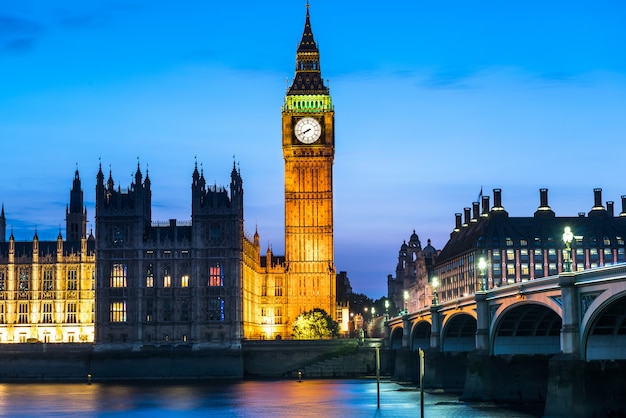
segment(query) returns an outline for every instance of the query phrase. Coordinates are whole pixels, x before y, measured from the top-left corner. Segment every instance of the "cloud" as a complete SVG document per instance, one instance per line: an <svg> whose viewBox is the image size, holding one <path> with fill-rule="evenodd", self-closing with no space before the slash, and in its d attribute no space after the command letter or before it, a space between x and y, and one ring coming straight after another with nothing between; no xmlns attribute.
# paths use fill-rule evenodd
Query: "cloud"
<svg viewBox="0 0 626 418"><path fill-rule="evenodd" d="M107 24L120 15L126 14L130 12L135 13L140 9L135 6L125 5L121 3L110 2L96 7L95 9L83 11L60 9L54 10L54 15L57 23L63 28L73 30L80 30L97 28Z"/></svg>
<svg viewBox="0 0 626 418"><path fill-rule="evenodd" d="M433 89L467 89L472 87L468 84L467 80L475 74L470 71L466 71L450 69L442 69L434 72L419 84L423 87Z"/></svg>
<svg viewBox="0 0 626 418"><path fill-rule="evenodd" d="M36 22L12 16L0 15L0 54L4 51L11 53L26 51L32 49L37 40L40 39L44 31L42 25Z"/></svg>

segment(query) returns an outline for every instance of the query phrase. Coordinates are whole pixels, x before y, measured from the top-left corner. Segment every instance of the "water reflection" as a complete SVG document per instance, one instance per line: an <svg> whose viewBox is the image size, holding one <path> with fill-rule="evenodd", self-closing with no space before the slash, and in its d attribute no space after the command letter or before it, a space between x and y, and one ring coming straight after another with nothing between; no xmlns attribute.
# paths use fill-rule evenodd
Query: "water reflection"
<svg viewBox="0 0 626 418"><path fill-rule="evenodd" d="M306 380L301 383L291 381L250 381L202 384L161 385L57 384L0 384L0 416L23 417L41 416L54 417L202 417L208 416L251 417L388 417L419 417L419 391L389 382L381 382L381 409L377 410L376 382L368 380ZM493 405L463 405L452 395L426 393L425 398L426 417L530 417L531 415L498 408Z"/></svg>

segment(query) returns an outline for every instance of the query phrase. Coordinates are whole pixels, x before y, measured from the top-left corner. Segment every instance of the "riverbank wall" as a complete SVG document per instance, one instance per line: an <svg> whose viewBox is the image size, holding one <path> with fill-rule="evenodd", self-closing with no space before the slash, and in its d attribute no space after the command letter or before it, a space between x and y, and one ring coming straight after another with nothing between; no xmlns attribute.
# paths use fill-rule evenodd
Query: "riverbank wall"
<svg viewBox="0 0 626 418"><path fill-rule="evenodd" d="M241 348L216 348L194 349L190 346L150 346L139 349L101 350L91 344L50 344L36 343L0 345L0 382L30 382L53 381L80 382L84 381L101 382L144 380L190 380L213 379L274 378L296 377L299 371L308 378L338 378L371 376L376 374L376 348L381 342L377 340L359 341L355 339L314 341L243 341ZM392 368L390 350L379 350L379 358L382 374L389 375Z"/></svg>

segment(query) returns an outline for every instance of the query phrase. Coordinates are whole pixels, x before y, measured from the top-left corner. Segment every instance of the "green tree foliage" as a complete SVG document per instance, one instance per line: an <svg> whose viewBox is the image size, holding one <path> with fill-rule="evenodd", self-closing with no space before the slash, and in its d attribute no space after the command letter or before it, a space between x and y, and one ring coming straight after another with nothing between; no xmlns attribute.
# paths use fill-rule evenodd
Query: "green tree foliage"
<svg viewBox="0 0 626 418"><path fill-rule="evenodd" d="M310 311L301 313L296 319L292 326L292 334L295 339L320 339L337 337L339 334L339 324L330 317L323 309L316 308Z"/></svg>

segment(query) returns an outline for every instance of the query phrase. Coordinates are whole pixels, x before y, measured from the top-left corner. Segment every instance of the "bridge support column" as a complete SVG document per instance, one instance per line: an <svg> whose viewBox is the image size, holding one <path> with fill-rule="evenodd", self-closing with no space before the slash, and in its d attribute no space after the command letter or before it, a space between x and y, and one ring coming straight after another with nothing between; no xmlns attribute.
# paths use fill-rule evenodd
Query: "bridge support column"
<svg viewBox="0 0 626 418"><path fill-rule="evenodd" d="M392 347L391 346L391 340L390 342L391 336L391 328L387 319L384 323L384 334L383 347L388 348Z"/></svg>
<svg viewBox="0 0 626 418"><path fill-rule="evenodd" d="M562 273L559 277L559 286L561 287L562 315L562 327L560 337L561 349L562 353L571 355L580 359L580 325L578 315L578 294L574 285L576 278L575 273Z"/></svg>
<svg viewBox="0 0 626 418"><path fill-rule="evenodd" d="M408 315L404 315L402 318L403 322L403 327L402 344L402 348L409 348L410 335L411 331L411 323Z"/></svg>
<svg viewBox="0 0 626 418"><path fill-rule="evenodd" d="M477 292L475 296L477 315L476 345L476 349L480 351L486 351L489 355L489 327L490 323L489 312L489 308L487 300L487 292Z"/></svg>
<svg viewBox="0 0 626 418"><path fill-rule="evenodd" d="M432 351L439 352L440 350L440 337L441 319L440 314L438 309L438 305L431 305L430 311L431 313L431 325L430 344L430 348Z"/></svg>

